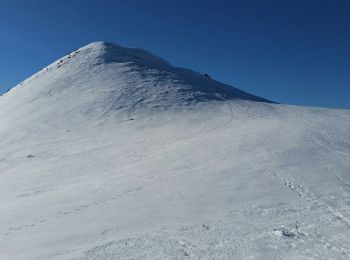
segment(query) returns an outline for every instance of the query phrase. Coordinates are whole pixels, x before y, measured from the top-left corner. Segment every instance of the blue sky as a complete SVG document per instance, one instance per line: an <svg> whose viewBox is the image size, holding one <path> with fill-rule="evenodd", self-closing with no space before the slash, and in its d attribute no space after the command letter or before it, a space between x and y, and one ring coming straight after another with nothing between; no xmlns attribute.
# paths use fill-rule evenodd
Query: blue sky
<svg viewBox="0 0 350 260"><path fill-rule="evenodd" d="M93 41L108 41L128 46L144 48L170 61L173 65L190 68L203 73L208 73L215 79L268 99L283 103L301 105L346 108L350 108L350 1L342 0L295 0L291 1L287 0L195 1L146 0L142 1L64 0L0 0L0 94L48 64L71 51Z"/></svg>

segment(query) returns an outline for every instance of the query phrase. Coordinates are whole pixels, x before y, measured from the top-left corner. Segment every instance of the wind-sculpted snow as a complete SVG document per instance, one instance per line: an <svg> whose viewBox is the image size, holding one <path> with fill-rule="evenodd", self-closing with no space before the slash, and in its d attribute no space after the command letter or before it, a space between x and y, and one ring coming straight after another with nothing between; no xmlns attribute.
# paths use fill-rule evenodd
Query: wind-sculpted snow
<svg viewBox="0 0 350 260"><path fill-rule="evenodd" d="M267 259L350 259L350 111L297 107L257 101L264 100L212 80L198 73L173 67L167 62L143 50L126 48L106 43L94 43L73 52L45 68L4 95L0 99L0 259Z"/></svg>
<svg viewBox="0 0 350 260"><path fill-rule="evenodd" d="M54 113L62 118L68 113L76 114L77 120L83 120L107 114L115 117L119 114L127 116L134 110L144 111L148 112L153 111L180 109L191 106L199 102L209 101L220 101L228 99L242 99L262 101L267 101L229 86L220 83L192 71L173 67L165 61L143 50L126 48L111 44L101 42L88 45L60 59L42 70L0 98L2 106L6 106L7 110L1 109L0 115L6 117L7 111L12 111L11 119L17 114L22 118L22 110L26 110L26 113L35 114L42 113L48 116Z"/></svg>

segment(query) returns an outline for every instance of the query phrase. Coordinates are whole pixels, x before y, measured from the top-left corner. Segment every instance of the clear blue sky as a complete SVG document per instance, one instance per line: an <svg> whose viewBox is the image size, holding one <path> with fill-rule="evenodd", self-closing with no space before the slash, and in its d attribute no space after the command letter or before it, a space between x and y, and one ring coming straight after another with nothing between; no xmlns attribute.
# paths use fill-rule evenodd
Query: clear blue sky
<svg viewBox="0 0 350 260"><path fill-rule="evenodd" d="M203 73L208 73L214 78L252 93L278 102L299 105L350 108L350 0L278 0L202 1L140 0L107 1L99 0L0 0L0 93L12 87L24 79L68 52L93 41L108 41L128 46L144 48L170 61L173 65L190 68Z"/></svg>

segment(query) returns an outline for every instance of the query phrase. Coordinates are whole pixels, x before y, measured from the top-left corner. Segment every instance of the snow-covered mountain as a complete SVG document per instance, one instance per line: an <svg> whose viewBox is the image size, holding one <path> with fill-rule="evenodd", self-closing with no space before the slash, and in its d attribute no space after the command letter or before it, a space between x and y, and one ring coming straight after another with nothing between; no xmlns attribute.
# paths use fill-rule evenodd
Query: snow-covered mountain
<svg viewBox="0 0 350 260"><path fill-rule="evenodd" d="M350 259L350 110L342 110L299 107L276 104L213 80L208 76L185 69L172 67L168 62L144 50L127 48L108 43L99 42L90 44L73 52L45 68L0 97L0 259Z"/></svg>

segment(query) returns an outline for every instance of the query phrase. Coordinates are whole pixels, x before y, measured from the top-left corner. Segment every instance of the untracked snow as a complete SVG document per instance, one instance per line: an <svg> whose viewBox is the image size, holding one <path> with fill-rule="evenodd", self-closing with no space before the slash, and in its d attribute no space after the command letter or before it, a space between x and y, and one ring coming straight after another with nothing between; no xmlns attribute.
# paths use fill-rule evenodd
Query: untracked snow
<svg viewBox="0 0 350 260"><path fill-rule="evenodd" d="M0 259L268 259L350 259L350 110L343 110L299 107L276 104L213 80L207 76L185 69L173 67L166 61L144 50L127 48L108 43L100 42L90 44L67 55L42 70L0 97Z"/></svg>

